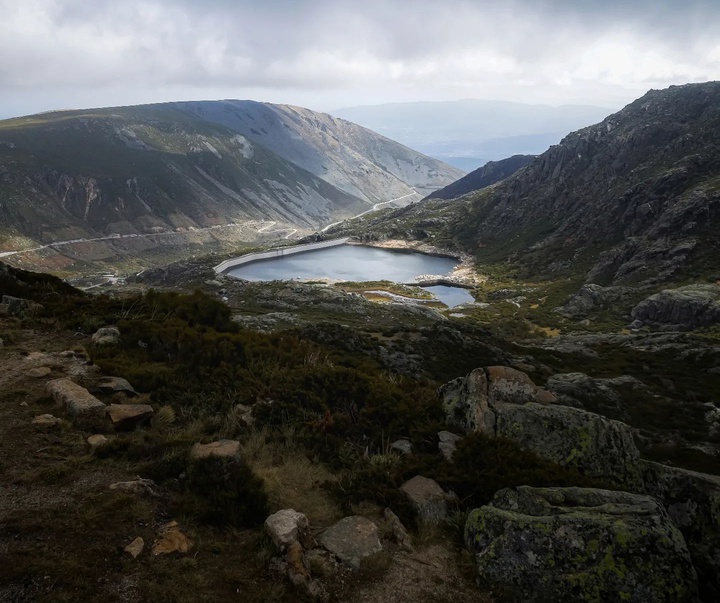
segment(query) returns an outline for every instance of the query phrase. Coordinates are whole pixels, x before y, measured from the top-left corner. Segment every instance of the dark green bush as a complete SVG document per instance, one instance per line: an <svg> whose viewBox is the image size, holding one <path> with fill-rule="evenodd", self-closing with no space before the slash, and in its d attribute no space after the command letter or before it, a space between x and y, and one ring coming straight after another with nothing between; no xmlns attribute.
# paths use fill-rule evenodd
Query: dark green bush
<svg viewBox="0 0 720 603"><path fill-rule="evenodd" d="M215 457L192 460L188 465L183 504L185 511L215 525L226 526L254 526L264 521L268 514L268 500L262 480L255 475L245 461L238 457L227 459Z"/></svg>

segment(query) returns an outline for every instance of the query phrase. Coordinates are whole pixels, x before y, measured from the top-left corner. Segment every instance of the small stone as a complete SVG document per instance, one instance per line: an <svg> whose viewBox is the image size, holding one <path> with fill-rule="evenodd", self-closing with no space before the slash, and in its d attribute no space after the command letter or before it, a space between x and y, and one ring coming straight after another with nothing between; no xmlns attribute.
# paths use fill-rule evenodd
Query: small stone
<svg viewBox="0 0 720 603"><path fill-rule="evenodd" d="M223 439L218 441L207 444L196 443L191 450L191 459L201 459L210 457L231 458L238 454L240 445L239 441Z"/></svg>
<svg viewBox="0 0 720 603"><path fill-rule="evenodd" d="M359 568L361 560L383 550L379 540L377 527L372 521L360 516L351 516L343 519L323 533L320 538L321 544L329 551L341 560L355 569Z"/></svg>
<svg viewBox="0 0 720 603"><path fill-rule="evenodd" d="M42 430L46 430L58 427L62 424L62 420L50 414L45 414L34 417L32 424L35 428Z"/></svg>
<svg viewBox="0 0 720 603"><path fill-rule="evenodd" d="M404 455L408 455L412 453L412 445L410 441L405 439L400 439L390 444L390 448Z"/></svg>
<svg viewBox="0 0 720 603"><path fill-rule="evenodd" d="M451 461L457 445L457 443L462 437L449 431L442 431L438 433L439 442L438 448L442 455L447 461Z"/></svg>
<svg viewBox="0 0 720 603"><path fill-rule="evenodd" d="M47 376L51 374L52 370L48 367L42 366L44 367L39 367L28 370L25 374L27 377L36 378L42 378Z"/></svg>
<svg viewBox="0 0 720 603"><path fill-rule="evenodd" d="M139 394L126 379L118 377L107 376L102 378L100 383L97 386L97 390L103 393L110 394L120 392L127 394L129 396L135 396Z"/></svg>
<svg viewBox="0 0 720 603"><path fill-rule="evenodd" d="M252 414L252 408L253 407L241 404L237 404L234 408L235 414L240 417L241 420L249 426L253 424L255 420Z"/></svg>
<svg viewBox="0 0 720 603"><path fill-rule="evenodd" d="M142 552L144 548L145 543L142 537L137 537L139 538L134 539L130 544L124 547L124 551L131 555L133 558L137 558Z"/></svg>
<svg viewBox="0 0 720 603"><path fill-rule="evenodd" d="M155 497L159 496L155 482L149 479L138 478L137 480L122 482L118 482L114 483L109 486L110 490L123 492L128 494L145 495L149 495Z"/></svg>
<svg viewBox="0 0 720 603"><path fill-rule="evenodd" d="M181 553L182 554L189 552L193 548L194 544L180 529L177 521L172 521L161 526L158 531L159 537L153 545L152 552L155 556L163 554Z"/></svg>
<svg viewBox="0 0 720 603"><path fill-rule="evenodd" d="M87 438L87 441L93 450L108 443L109 441L107 437L101 434L96 434Z"/></svg>
<svg viewBox="0 0 720 603"><path fill-rule="evenodd" d="M116 327L113 326L109 327L103 327L97 330L95 334L92 337L92 342L97 345L114 345L119 343L120 339L120 330Z"/></svg>
<svg viewBox="0 0 720 603"><path fill-rule="evenodd" d="M111 404L108 409L108 414L113 424L117 428L130 428L145 420L149 419L154 413L152 406L145 404Z"/></svg>
<svg viewBox="0 0 720 603"><path fill-rule="evenodd" d="M298 542L302 535L308 531L309 525L307 516L292 509L283 509L269 516L264 523L265 529L275 545L280 551L284 551L294 542Z"/></svg>
<svg viewBox="0 0 720 603"><path fill-rule="evenodd" d="M445 494L440 486L433 480L418 475L404 483L400 489L406 496L417 513L420 520L427 523L438 523L447 517L447 503Z"/></svg>
<svg viewBox="0 0 720 603"><path fill-rule="evenodd" d="M20 407L28 407L28 403L24 401L21 404L20 402Z"/></svg>
<svg viewBox="0 0 720 603"><path fill-rule="evenodd" d="M412 544L412 539L409 533L395 513L391 509L387 508L384 511L384 517L389 524L396 542L404 549L409 552L413 552L414 548Z"/></svg>

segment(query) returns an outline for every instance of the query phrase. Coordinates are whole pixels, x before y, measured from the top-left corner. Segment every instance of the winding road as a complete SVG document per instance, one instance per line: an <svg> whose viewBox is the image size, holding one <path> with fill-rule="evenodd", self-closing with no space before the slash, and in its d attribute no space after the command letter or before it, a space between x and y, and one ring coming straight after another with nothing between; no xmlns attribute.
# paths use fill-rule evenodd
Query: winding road
<svg viewBox="0 0 720 603"><path fill-rule="evenodd" d="M374 204L371 209L369 209L361 213L346 219L328 225L323 228L320 232L325 232L332 227L343 223L344 222L353 220L378 210L384 205L390 204L415 195L419 193L413 188L413 192L391 200Z"/></svg>
<svg viewBox="0 0 720 603"><path fill-rule="evenodd" d="M289 239L298 232L297 228L281 227L275 230L269 230L276 225L277 221L259 221L250 221L243 223L231 223L201 228L196 228L186 231L170 231L154 233L118 234L92 238L81 238L55 242L31 248L19 250L0 252L0 259L21 254L34 252L49 248L53 248L82 243L137 238L168 236L182 234L186 232L201 232L230 227L255 227L257 233L271 234L281 232L290 231L283 239ZM418 194L413 188L413 192L390 200L374 204L370 209L349 218L325 226L320 232L325 232L332 227L347 221L353 220L379 210L382 206L387 205Z"/></svg>

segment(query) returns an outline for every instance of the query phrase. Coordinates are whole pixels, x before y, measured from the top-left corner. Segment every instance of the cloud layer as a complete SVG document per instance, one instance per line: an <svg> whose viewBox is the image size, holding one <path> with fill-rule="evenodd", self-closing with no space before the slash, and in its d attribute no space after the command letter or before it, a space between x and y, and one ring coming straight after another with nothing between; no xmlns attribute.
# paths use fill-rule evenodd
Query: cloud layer
<svg viewBox="0 0 720 603"><path fill-rule="evenodd" d="M304 104L317 108L372 102L415 99L496 98L534 102L583 102L612 105L627 101L651 87L720 78L720 2L705 0L673 1L513 0L500 3L477 0L364 0L211 0L0 0L0 116L68 106L106 105L191 98L236 97Z"/></svg>

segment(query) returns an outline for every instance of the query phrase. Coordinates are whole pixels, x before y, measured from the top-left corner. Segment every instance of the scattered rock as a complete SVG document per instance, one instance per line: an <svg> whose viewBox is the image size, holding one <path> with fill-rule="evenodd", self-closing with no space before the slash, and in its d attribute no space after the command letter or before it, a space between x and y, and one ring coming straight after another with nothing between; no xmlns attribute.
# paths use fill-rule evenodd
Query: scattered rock
<svg viewBox="0 0 720 603"><path fill-rule="evenodd" d="M107 425L106 406L85 389L67 378L61 378L47 382L46 387L48 394L52 396L58 406L62 407L73 417L73 422L80 426L87 427L103 427Z"/></svg>
<svg viewBox="0 0 720 603"><path fill-rule="evenodd" d="M720 323L720 286L713 284L695 284L673 289L664 290L642 301L632 309L631 314L632 319L651 326L673 326L688 329Z"/></svg>
<svg viewBox="0 0 720 603"><path fill-rule="evenodd" d="M122 482L118 482L114 483L109 486L110 490L118 491L130 494L141 495L147 495L155 497L159 496L155 482L149 479L138 478L137 480Z"/></svg>
<svg viewBox="0 0 720 603"><path fill-rule="evenodd" d="M360 516L351 516L343 519L320 535L320 542L326 549L353 568L358 570L361 560L383 550L379 540L377 527L372 521Z"/></svg>
<svg viewBox="0 0 720 603"><path fill-rule="evenodd" d="M24 401L20 403L20 407L28 407L28 403L25 401Z"/></svg>
<svg viewBox="0 0 720 603"><path fill-rule="evenodd" d="M408 455L412 453L412 445L410 441L405 439L400 439L390 444L390 449L398 452L403 455Z"/></svg>
<svg viewBox="0 0 720 603"><path fill-rule="evenodd" d="M578 409L554 404L544 404L531 401L522 402L526 386L519 380L520 387L506 387L502 392L492 385L493 373L485 369L476 369L466 377L451 381L440 389L448 425L467 431L478 431L490 437L505 437L548 461L577 468L587 475L602 478L612 483L635 490L642 490L642 479L638 468L639 452L634 442L631 428L626 424Z"/></svg>
<svg viewBox="0 0 720 603"><path fill-rule="evenodd" d="M47 376L51 374L52 370L51 368L43 366L44 367L39 367L28 370L25 374L27 377L36 378L42 378Z"/></svg>
<svg viewBox="0 0 720 603"><path fill-rule="evenodd" d="M133 558L137 558L142 552L144 548L145 543L142 537L137 537L139 538L134 539L130 544L124 547L124 551L131 555Z"/></svg>
<svg viewBox="0 0 720 603"><path fill-rule="evenodd" d="M237 404L234 408L235 413L246 425L251 426L255 420L252 413L253 407L241 404Z"/></svg>
<svg viewBox="0 0 720 603"><path fill-rule="evenodd" d="M418 515L420 521L428 523L438 523L446 519L447 515L447 503L446 496L441 487L433 480L419 475L404 483L400 488L402 492L406 495L412 506Z"/></svg>
<svg viewBox="0 0 720 603"><path fill-rule="evenodd" d="M92 337L92 342L96 345L117 345L120 341L120 332L118 328L114 326L104 327L97 330Z"/></svg>
<svg viewBox="0 0 720 603"><path fill-rule="evenodd" d="M143 404L111 404L108 408L108 414L112 422L116 429L129 429L134 427L138 424L152 417L154 411L151 405Z"/></svg>
<svg viewBox="0 0 720 603"><path fill-rule="evenodd" d="M94 450L108 443L109 439L105 436L101 434L95 434L87 438L87 441L93 451Z"/></svg>
<svg viewBox="0 0 720 603"><path fill-rule="evenodd" d="M395 513L390 508L385 508L384 513L384 518L388 523L395 539L399 546L409 552L413 552L414 548L412 544L412 540L411 536Z"/></svg>
<svg viewBox="0 0 720 603"><path fill-rule="evenodd" d="M158 531L159 537L153 545L152 552L155 556L163 554L181 553L182 554L189 552L193 548L194 544L180 529L177 521L172 521L161 526Z"/></svg>
<svg viewBox="0 0 720 603"><path fill-rule="evenodd" d="M535 488L523 486L516 490L506 489L497 493L491 504L471 512L465 527L465 543L475 555L479 575L492 586L497 586L522 601L627 601L637 603L696 601L697 591L696 577L685 542L661 505L651 497L619 492L579 488Z"/></svg>
<svg viewBox="0 0 720 603"><path fill-rule="evenodd" d="M218 441L207 444L202 444L198 443L194 444L191 450L191 459L201 459L210 457L231 458L237 455L239 451L240 445L239 441L223 439Z"/></svg>
<svg viewBox="0 0 720 603"><path fill-rule="evenodd" d="M269 516L266 520L264 526L268 534L279 551L284 552L294 542L299 542L303 535L307 534L309 527L308 519L305 515L292 509L283 509Z"/></svg>
<svg viewBox="0 0 720 603"><path fill-rule="evenodd" d="M2 303L4 311L7 315L21 318L33 315L43 309L42 305L27 299L19 298L8 295L2 295Z"/></svg>
<svg viewBox="0 0 720 603"><path fill-rule="evenodd" d="M62 422L62 420L50 414L44 414L35 417L32 422L32 425L36 428L40 430L47 430L59 427Z"/></svg>
<svg viewBox="0 0 720 603"><path fill-rule="evenodd" d="M447 461L451 461L458 442L462 437L449 431L442 431L438 433L439 441L438 446L439 451Z"/></svg>
<svg viewBox="0 0 720 603"><path fill-rule="evenodd" d="M138 393L126 379L112 376L106 376L101 379L100 383L95 387L102 393L109 394L121 392L131 397L138 395Z"/></svg>
<svg viewBox="0 0 720 603"><path fill-rule="evenodd" d="M293 541L288 546L285 557L288 568L288 576L295 585L300 585L310 580L310 574L307 568L305 559L304 550L301 544L297 541Z"/></svg>

